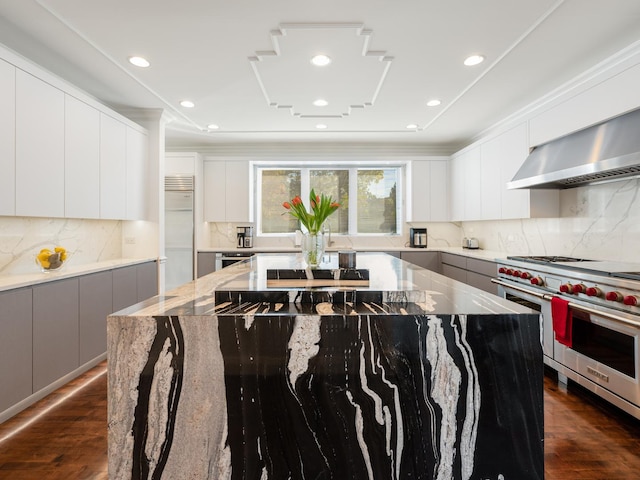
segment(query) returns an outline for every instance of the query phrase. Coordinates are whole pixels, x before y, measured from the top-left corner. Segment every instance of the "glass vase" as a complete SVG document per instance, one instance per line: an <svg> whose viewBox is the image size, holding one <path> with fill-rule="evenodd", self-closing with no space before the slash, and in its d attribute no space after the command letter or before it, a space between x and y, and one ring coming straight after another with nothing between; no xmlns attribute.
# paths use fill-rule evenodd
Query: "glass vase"
<svg viewBox="0 0 640 480"><path fill-rule="evenodd" d="M315 234L309 233L303 234L301 246L304 260L310 268L317 268L321 262L324 252L324 234L320 232Z"/></svg>

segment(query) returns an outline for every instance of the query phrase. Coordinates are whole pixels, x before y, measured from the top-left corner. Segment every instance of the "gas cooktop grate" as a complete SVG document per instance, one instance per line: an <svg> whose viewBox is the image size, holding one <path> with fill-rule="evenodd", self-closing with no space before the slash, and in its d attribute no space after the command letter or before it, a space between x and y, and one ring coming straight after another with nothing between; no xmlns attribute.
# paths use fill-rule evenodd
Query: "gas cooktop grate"
<svg viewBox="0 0 640 480"><path fill-rule="evenodd" d="M578 258L562 256L508 256L507 258L512 260L516 260L542 264L564 262L589 262L594 260Z"/></svg>

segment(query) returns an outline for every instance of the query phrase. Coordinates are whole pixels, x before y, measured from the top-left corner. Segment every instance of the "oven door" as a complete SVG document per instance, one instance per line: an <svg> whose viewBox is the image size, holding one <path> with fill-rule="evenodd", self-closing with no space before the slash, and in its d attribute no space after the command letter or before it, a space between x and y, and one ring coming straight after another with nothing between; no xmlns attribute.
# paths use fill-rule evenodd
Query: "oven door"
<svg viewBox="0 0 640 480"><path fill-rule="evenodd" d="M592 311L592 309L583 309L578 306L572 309L572 348L554 342L555 360L589 380L640 407L640 362L639 350L640 334L640 325L634 325L634 320L626 318L624 314Z"/></svg>
<svg viewBox="0 0 640 480"><path fill-rule="evenodd" d="M525 287L518 285L513 285L501 279L491 279L498 287L498 295L504 298L541 313L541 327L540 329L545 363L550 364L549 360L554 358L554 338L551 314L551 308L550 301L544 299L542 294L529 290Z"/></svg>

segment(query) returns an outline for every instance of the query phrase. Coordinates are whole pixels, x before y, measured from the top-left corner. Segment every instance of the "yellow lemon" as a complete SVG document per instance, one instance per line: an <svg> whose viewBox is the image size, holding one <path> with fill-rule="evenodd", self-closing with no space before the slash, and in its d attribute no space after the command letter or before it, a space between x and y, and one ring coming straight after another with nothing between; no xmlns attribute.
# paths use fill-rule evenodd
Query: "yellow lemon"
<svg viewBox="0 0 640 480"><path fill-rule="evenodd" d="M55 252L65 252L66 250L66 249L60 246L56 246L54 249Z"/></svg>
<svg viewBox="0 0 640 480"><path fill-rule="evenodd" d="M39 252L42 253L51 253L51 250L50 250L46 248L43 249Z"/></svg>

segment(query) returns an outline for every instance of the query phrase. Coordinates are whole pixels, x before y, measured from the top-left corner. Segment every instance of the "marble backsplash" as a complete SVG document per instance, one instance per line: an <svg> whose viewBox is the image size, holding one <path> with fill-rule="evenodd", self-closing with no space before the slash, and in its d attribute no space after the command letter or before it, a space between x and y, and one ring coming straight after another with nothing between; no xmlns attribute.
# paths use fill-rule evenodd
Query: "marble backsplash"
<svg viewBox="0 0 640 480"><path fill-rule="evenodd" d="M560 255L602 260L640 262L640 179L638 178L560 191L561 213L559 218L529 219L462 223L462 236L479 238L481 248L519 255Z"/></svg>
<svg viewBox="0 0 640 480"><path fill-rule="evenodd" d="M122 221L76 219L15 217L0 217L0 275L25 274L37 272L38 268L35 262L35 256L41 249L62 246L69 252L69 263L84 264L122 258Z"/></svg>
<svg viewBox="0 0 640 480"><path fill-rule="evenodd" d="M332 248L356 249L360 247L387 249L408 246L409 242L409 225L406 225L406 231L403 235L361 236L331 235ZM442 222L444 223L418 223L410 225L416 227L428 227L428 238L427 242L429 247L442 247L459 246L462 235L458 224ZM249 224L222 223L209 223L211 243L210 247L234 248L236 244L236 227ZM279 247L294 248L294 234L286 235L254 237L254 247L259 248Z"/></svg>

